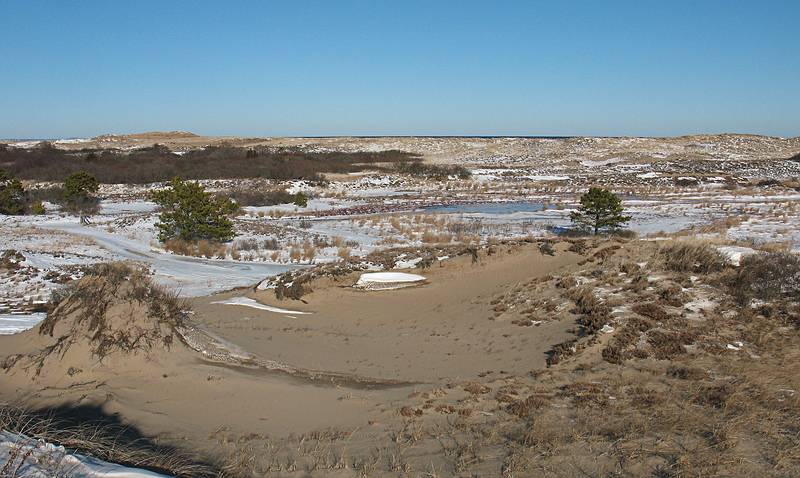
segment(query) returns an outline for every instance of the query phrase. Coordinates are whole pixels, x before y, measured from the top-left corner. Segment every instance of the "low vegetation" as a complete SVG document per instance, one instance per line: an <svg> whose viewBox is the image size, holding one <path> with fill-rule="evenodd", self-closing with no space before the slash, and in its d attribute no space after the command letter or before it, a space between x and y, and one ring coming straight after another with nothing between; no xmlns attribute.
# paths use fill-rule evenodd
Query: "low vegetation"
<svg viewBox="0 0 800 478"><path fill-rule="evenodd" d="M471 177L471 172L463 166L457 165L444 165L428 164L417 161L412 162L400 162L396 168L397 172L415 177L437 180L445 180L450 178L467 179Z"/></svg>
<svg viewBox="0 0 800 478"><path fill-rule="evenodd" d="M419 156L399 151L363 152L307 152L291 148L273 149L264 147L244 148L228 146L212 146L187 152L181 155L175 154L164 146L159 145L126 152L111 150L91 150L71 151L61 150L47 143L43 143L34 148L25 149L6 146L0 149L0 165L12 175L24 179L43 181L60 181L71 174L81 171L91 174L102 183L133 183L137 184L168 181L177 176L187 179L211 179L264 178L282 180L300 179L320 181L323 173L347 173L373 169L381 169L394 163L419 161Z"/></svg>
<svg viewBox="0 0 800 478"><path fill-rule="evenodd" d="M7 215L24 215L28 209L28 196L21 182L16 178L8 176L4 170L0 170L0 214Z"/></svg>
<svg viewBox="0 0 800 478"><path fill-rule="evenodd" d="M669 270L675 272L708 273L717 272L723 269L727 262L726 257L706 241L686 239L688 240L671 241L664 245L659 250L659 255L665 266Z"/></svg>

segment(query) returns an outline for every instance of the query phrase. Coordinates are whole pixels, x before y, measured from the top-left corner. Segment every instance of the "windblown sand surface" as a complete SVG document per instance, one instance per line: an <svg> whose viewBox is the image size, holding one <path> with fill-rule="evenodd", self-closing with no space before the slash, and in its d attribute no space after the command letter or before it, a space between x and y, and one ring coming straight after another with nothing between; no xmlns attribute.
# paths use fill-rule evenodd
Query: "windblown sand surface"
<svg viewBox="0 0 800 478"><path fill-rule="evenodd" d="M272 291L235 291L191 300L192 320L234 346L262 358L306 369L350 375L364 380L331 385L323 373L319 379L211 361L176 339L169 348L154 346L141 353L113 352L101 359L94 355L88 338L76 340L65 354L48 355L38 374L33 358L54 347L63 331L57 327L52 337L40 333L42 325L19 335L0 337L0 358L8 367L0 384L0 401L24 401L28 406L99 405L108 413L118 414L150 435L212 450L214 432L258 433L281 436L329 428L356 428L392 420L397 414L395 405L420 387L525 372L545 366L545 352L554 344L564 340L575 321L553 321L520 333L518 326L493 320L491 299L528 280L574 265L581 256L566 252L555 257L544 256L532 245L503 248L475 264L463 257L423 271L429 284L404 290L367 292L350 288L358 276L314 282L314 291L301 301L276 301ZM122 329L148 323L142 307L124 303L108 309ZM281 312L217 303L243 294L286 311ZM407 382L380 386L380 380ZM311 313L292 315L293 310Z"/></svg>
<svg viewBox="0 0 800 478"><path fill-rule="evenodd" d="M362 291L351 288L358 278L358 273L337 280L325 279L314 286L315 290L300 301L276 301L272 291L247 292L249 296L263 303L313 313L305 315L284 314L212 303L243 294L239 291L191 301L198 319L213 331L252 352L283 362L312 369L326 369L366 376L421 382L471 379L480 375L520 374L545 365L545 353L553 344L565 340L575 321L549 321L529 333L520 334L517 325L492 320L492 299L522 283L577 263L580 256L568 253L552 257L541 255L533 246L501 252L474 265L469 257L461 257L419 272L429 280L428 285L393 291Z"/></svg>

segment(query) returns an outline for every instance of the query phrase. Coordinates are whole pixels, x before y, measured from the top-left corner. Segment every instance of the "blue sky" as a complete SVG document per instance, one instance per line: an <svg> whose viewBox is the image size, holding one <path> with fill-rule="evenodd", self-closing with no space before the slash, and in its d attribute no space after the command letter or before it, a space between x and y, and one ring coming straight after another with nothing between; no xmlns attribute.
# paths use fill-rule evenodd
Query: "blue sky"
<svg viewBox="0 0 800 478"><path fill-rule="evenodd" d="M155 130L187 130L202 134L269 135L495 134L524 135L672 135L693 133L746 132L787 136L800 135L800 1L697 0L693 1L431 1L135 1L0 0L0 138L76 137Z"/></svg>

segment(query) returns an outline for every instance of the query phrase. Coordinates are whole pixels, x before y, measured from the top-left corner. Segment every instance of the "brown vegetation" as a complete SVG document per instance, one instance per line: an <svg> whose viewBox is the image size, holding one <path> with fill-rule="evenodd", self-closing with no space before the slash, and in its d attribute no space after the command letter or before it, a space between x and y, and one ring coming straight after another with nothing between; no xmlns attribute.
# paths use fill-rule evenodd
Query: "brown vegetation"
<svg viewBox="0 0 800 478"><path fill-rule="evenodd" d="M404 162L413 164L420 159L416 156L405 152L395 151L345 153L341 152L307 152L291 149L245 148L225 146L210 146L177 155L164 146L157 145L128 152L108 150L97 151L93 150L68 151L59 149L45 143L38 147L27 149L8 147L0 149L0 166L18 178L42 181L61 181L71 173L85 171L95 177L102 183L145 183L166 181L176 177L187 179L261 178L285 180L292 179L321 180L321 173L344 173L380 168L385 164Z"/></svg>

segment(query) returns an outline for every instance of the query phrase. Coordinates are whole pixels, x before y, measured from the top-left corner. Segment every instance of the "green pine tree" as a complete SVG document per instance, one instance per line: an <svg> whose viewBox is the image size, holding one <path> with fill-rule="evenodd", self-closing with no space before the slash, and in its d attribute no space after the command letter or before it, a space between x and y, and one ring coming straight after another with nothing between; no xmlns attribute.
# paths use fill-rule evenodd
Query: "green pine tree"
<svg viewBox="0 0 800 478"><path fill-rule="evenodd" d="M599 188L591 188L588 192L581 197L579 209L571 213L571 221L577 226L582 229L592 229L595 235L604 229L614 230L618 229L630 220L630 217L623 214L624 209L620 198L607 189Z"/></svg>
<svg viewBox="0 0 800 478"><path fill-rule="evenodd" d="M69 175L64 182L64 206L71 211L80 212L82 216L88 213L93 213L97 208L99 201L94 195L99 189L99 182L94 176L84 171L79 171Z"/></svg>
<svg viewBox="0 0 800 478"><path fill-rule="evenodd" d="M27 202L27 196L22 184L18 179L9 177L5 171L0 169L0 214L9 215L21 215L25 213Z"/></svg>
<svg viewBox="0 0 800 478"><path fill-rule="evenodd" d="M220 242L230 241L234 236L233 223L228 217L238 211L238 206L228 198L218 197L208 193L199 183L183 181L179 178L174 178L167 189L152 193L151 197L162 209L156 226L159 230L158 237L163 242L174 238L190 241L205 239Z"/></svg>

